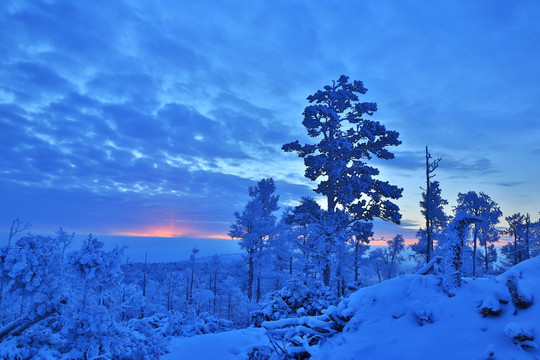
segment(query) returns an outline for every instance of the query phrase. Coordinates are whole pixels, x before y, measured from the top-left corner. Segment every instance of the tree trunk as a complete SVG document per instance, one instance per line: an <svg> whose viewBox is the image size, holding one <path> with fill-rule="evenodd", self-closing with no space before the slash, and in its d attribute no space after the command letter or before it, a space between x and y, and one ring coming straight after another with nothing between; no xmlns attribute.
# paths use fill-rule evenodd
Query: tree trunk
<svg viewBox="0 0 540 360"><path fill-rule="evenodd" d="M478 231L475 224L474 236L473 241L473 262L472 267L473 265L472 272L472 276L475 277L476 277L476 261L477 243L477 235Z"/></svg>
<svg viewBox="0 0 540 360"><path fill-rule="evenodd" d="M254 274L254 271L253 254L249 252L248 267L248 298L251 302L252 299L253 287Z"/></svg>
<svg viewBox="0 0 540 360"><path fill-rule="evenodd" d="M172 286L172 273L169 277L168 287L167 298L167 310L170 311L172 310L172 290L171 292Z"/></svg>
<svg viewBox="0 0 540 360"><path fill-rule="evenodd" d="M485 268L486 276L488 273L488 263L489 265L488 257L488 253L487 240L486 240L484 245L485 255Z"/></svg>
<svg viewBox="0 0 540 360"><path fill-rule="evenodd" d="M15 320L1 328L0 329L0 342L4 340L6 337L11 336L13 337L18 336L24 331L32 326L37 323L57 313L56 307L50 307L48 311L43 314L39 316L31 317L21 317Z"/></svg>
<svg viewBox="0 0 540 360"><path fill-rule="evenodd" d="M217 266L214 273L214 278L213 291L214 295L213 304L213 310L214 314L216 314L217 296L217 279L218 271Z"/></svg>
<svg viewBox="0 0 540 360"><path fill-rule="evenodd" d="M325 266L323 270L323 281L325 286L330 286L331 265L329 261L327 259Z"/></svg>
<svg viewBox="0 0 540 360"><path fill-rule="evenodd" d="M256 299L257 304L260 300L261 294L261 290L260 277L257 278L257 282Z"/></svg>
<svg viewBox="0 0 540 360"><path fill-rule="evenodd" d="M289 260L289 274L292 275L293 273L293 257L291 256Z"/></svg>
<svg viewBox="0 0 540 360"><path fill-rule="evenodd" d="M526 245L525 250L526 250L525 255L525 260L527 260L530 258L529 251L530 251L529 246L529 239L530 221L530 217L528 213L527 212L526 223L525 244Z"/></svg>
<svg viewBox="0 0 540 360"><path fill-rule="evenodd" d="M357 284L358 280L359 272L359 257L360 239L355 238L355 247L354 252L355 250L354 265L354 275L355 273L354 280L355 284Z"/></svg>
<svg viewBox="0 0 540 360"><path fill-rule="evenodd" d="M227 320L231 321L231 314L232 316L231 311L232 311L231 304L231 295L229 292L228 296L227 313Z"/></svg>
<svg viewBox="0 0 540 360"><path fill-rule="evenodd" d="M426 222L426 264L430 262L431 258L431 229L429 215L430 217L430 187L429 164L429 155L428 148L426 145L426 216L425 214Z"/></svg>
<svg viewBox="0 0 540 360"><path fill-rule="evenodd" d="M143 278L142 295L145 300L145 304L146 304L146 292L147 272L147 252L145 252L145 260L143 268ZM145 305L143 305L140 316L141 319L144 318L145 310Z"/></svg>
<svg viewBox="0 0 540 360"><path fill-rule="evenodd" d="M518 256L517 252L518 253L517 243L518 239L517 234L514 234L514 265L517 265L518 261L517 262L518 258L516 257Z"/></svg>

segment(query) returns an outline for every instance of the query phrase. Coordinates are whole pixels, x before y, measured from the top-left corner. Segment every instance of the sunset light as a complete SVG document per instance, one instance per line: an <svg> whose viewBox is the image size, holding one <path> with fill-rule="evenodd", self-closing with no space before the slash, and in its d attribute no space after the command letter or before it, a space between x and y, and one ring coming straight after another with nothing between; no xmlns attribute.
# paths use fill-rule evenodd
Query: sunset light
<svg viewBox="0 0 540 360"><path fill-rule="evenodd" d="M0 359L284 360L289 359L330 360L358 359L399 360L540 359L540 1L455 0L331 1L296 0L256 1L146 1L0 0Z"/></svg>
<svg viewBox="0 0 540 360"><path fill-rule="evenodd" d="M144 237L175 238L180 237L200 238L217 239L231 239L225 234L222 235L218 234L206 233L204 230L192 228L175 226L166 225L164 226L150 226L145 228L130 230L121 230L113 231L110 235L121 236Z"/></svg>

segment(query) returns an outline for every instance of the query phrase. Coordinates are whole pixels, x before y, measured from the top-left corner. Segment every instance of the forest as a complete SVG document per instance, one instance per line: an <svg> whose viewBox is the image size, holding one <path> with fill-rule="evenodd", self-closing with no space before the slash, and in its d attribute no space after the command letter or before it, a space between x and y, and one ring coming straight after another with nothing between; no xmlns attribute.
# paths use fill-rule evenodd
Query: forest
<svg viewBox="0 0 540 360"><path fill-rule="evenodd" d="M380 170L373 165L373 159L393 161L393 148L402 144L399 135L371 117L377 110L377 103L360 101L367 90L361 81L351 81L344 75L307 97L302 123L313 142L302 144L297 140L283 145L282 150L304 159L305 177L314 183L314 197L301 197L293 208L280 205L279 191L271 177L261 179L248 188L249 200L242 209L234 209L234 223L230 226L229 237L239 243L242 253L200 258L198 248L193 248L190 258L177 263L132 263L123 254L124 248L106 249L105 244L90 234L79 249L72 249L74 234L60 228L53 237L28 233L29 224L18 219L12 222L7 245L0 249L0 359L158 359L168 352L170 339L191 337L249 328L262 328L269 339L269 344L253 347L247 353L248 359L305 359L316 355L314 348L346 329L353 316L344 305L363 289L408 274L440 279L436 285L447 298L453 298L470 279L490 279L540 254L540 220L529 214L504 214L495 199L483 192L472 191L460 193L451 212L444 210L449 201L443 197L444 183L434 180L437 170L445 161L425 149L425 180L419 206L425 225L417 231L417 243L407 246L402 234L397 234L383 246L371 246L374 219L400 224L401 214L396 202L404 192L400 186L379 179ZM518 280L509 277L507 284L515 306L529 307L534 300L519 291ZM432 321L427 310L422 308L416 312L422 325ZM484 308L494 313L499 310L494 306ZM520 342L535 340L526 336Z"/></svg>

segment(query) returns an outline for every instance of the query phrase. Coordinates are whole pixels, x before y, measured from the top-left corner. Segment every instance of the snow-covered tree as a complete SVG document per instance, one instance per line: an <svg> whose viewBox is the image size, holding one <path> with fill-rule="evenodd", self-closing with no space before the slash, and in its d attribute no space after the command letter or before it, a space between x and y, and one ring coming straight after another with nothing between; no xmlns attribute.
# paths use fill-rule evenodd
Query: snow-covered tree
<svg viewBox="0 0 540 360"><path fill-rule="evenodd" d="M383 281L384 272L385 268L385 256L384 252L381 248L377 248L369 253L368 258L369 256L369 265L374 271L377 276L379 283Z"/></svg>
<svg viewBox="0 0 540 360"><path fill-rule="evenodd" d="M507 245L503 252L508 259L513 257L513 265L515 265L523 260L523 253L522 244L524 236L525 220L525 216L520 213L516 213L505 218L508 224L508 228L504 232L514 238L513 249L510 250L510 246Z"/></svg>
<svg viewBox="0 0 540 360"><path fill-rule="evenodd" d="M433 240L432 236L433 232L440 229L446 223L447 219L442 206L449 203L441 197L441 193L438 182L432 182L431 179L435 176L434 172L438 167L441 158L431 161L430 160L432 157L428 150L428 146L427 145L425 150L426 168L426 188L422 196L423 198L420 204L426 223L425 235L426 247L426 263L429 263L431 259L431 254L433 251Z"/></svg>
<svg viewBox="0 0 540 360"><path fill-rule="evenodd" d="M302 145L297 141L285 144L282 149L287 152L295 152L303 159L306 167L305 176L313 181L319 181L315 191L327 199L327 214L323 220L327 225L322 224L322 232L326 235L327 248L331 248L333 239L328 230L338 223L344 237L339 241L348 242L354 236L360 222L365 223L377 218L399 223L401 217L398 206L392 201L401 197L402 189L389 183L376 178L380 170L366 163L374 157L386 160L395 157L386 147L400 145L399 132L387 130L383 125L364 116L371 116L377 109L376 104L371 102L360 102L357 94L365 94L367 90L361 81L349 82L349 78L344 75L306 99L312 104L305 108L303 124L306 128L309 136L315 139L315 143ZM329 286L330 278L330 262L325 265L324 283Z"/></svg>
<svg viewBox="0 0 540 360"><path fill-rule="evenodd" d="M196 255L199 251L196 246L192 249L192 251L190 255L190 265L191 263L190 272L190 282L188 287L187 288L186 296L186 300L191 304L193 300L193 290L195 278L195 263Z"/></svg>
<svg viewBox="0 0 540 360"><path fill-rule="evenodd" d="M288 212L284 212L279 222L277 223L274 236L270 237L268 242L266 260L264 262L267 266L267 278L270 278L275 290L282 288L286 282L293 274L296 263L296 257L301 256L297 251L298 233L291 225L287 224Z"/></svg>
<svg viewBox="0 0 540 360"><path fill-rule="evenodd" d="M261 309L251 314L254 324L260 325L263 321L271 321L291 317L319 315L330 306L336 304L337 299L333 293L320 281L307 281L307 279L299 274L299 275L292 277L282 289L268 293L261 303Z"/></svg>
<svg viewBox="0 0 540 360"><path fill-rule="evenodd" d="M16 236L26 230L30 227L30 223L24 222L17 218L18 219L13 220L10 227L10 231L8 237L8 242L7 246L0 248L0 321L2 318L6 307L2 306L3 302L4 289L7 281L5 270L5 260L9 253L13 242Z"/></svg>
<svg viewBox="0 0 540 360"><path fill-rule="evenodd" d="M416 234L419 241L417 245L412 247L417 253L424 254L428 263L433 253L435 241L439 241L448 222L448 216L445 214L443 206L448 204L447 200L442 198L441 194L440 183L437 181L430 181L429 186L426 188L429 190L422 192L422 201L420 202L421 212L426 220L426 229L422 229Z"/></svg>
<svg viewBox="0 0 540 360"><path fill-rule="evenodd" d="M4 260L4 271L7 278L7 292L19 299L13 305L10 312L22 317L27 311L34 312L38 306L43 307L47 304L53 304L60 301L62 283L60 277L61 272L60 251L54 238L46 236L33 235L29 234L18 239L15 243L15 247L10 249Z"/></svg>
<svg viewBox="0 0 540 360"><path fill-rule="evenodd" d="M540 255L540 220L539 218L536 222L532 223L531 222L530 231L530 244L531 252L530 256L535 257Z"/></svg>
<svg viewBox="0 0 540 360"><path fill-rule="evenodd" d="M391 240L386 241L388 247L384 250L387 266L386 276L388 279L396 276L397 268L399 264L403 263L406 259L401 255L405 248L403 235L398 234Z"/></svg>
<svg viewBox="0 0 540 360"><path fill-rule="evenodd" d="M470 225L477 222L482 221L479 217L460 211L455 216L449 224L447 228L446 235L447 238L443 249L444 251L444 274L443 281L445 289L450 293L452 293L452 289L460 287L462 283L463 268L464 248Z"/></svg>
<svg viewBox="0 0 540 360"><path fill-rule="evenodd" d="M391 240L386 241L387 246L384 248L378 248L370 252L368 257L369 265L373 270L377 276L379 282L381 282L385 279L389 279L395 277L398 271L398 266L405 261L405 258L401 255L405 248L404 243L404 239L402 235L398 234Z"/></svg>
<svg viewBox="0 0 540 360"><path fill-rule="evenodd" d="M275 190L274 180L271 178L260 180L256 186L248 188L250 199L241 213L235 212L236 223L232 225L228 235L232 238L240 239L240 247L247 253L248 269L248 277L247 292L250 302L253 297L253 285L255 277L255 263L259 258L267 244L268 240L274 233L276 222L276 218L274 212L278 210L278 204L279 196L273 195ZM260 297L260 275L257 278L257 302Z"/></svg>
<svg viewBox="0 0 540 360"><path fill-rule="evenodd" d="M456 212L464 212L479 218L483 221L475 222L472 226L472 239L473 243L472 260L472 275L476 277L477 247L479 239L480 245L484 247L484 262L486 273L489 265L488 245L498 240L498 232L495 226L498 222L502 214L496 202L483 192L477 193L473 191L465 193L459 193L457 201Z"/></svg>
<svg viewBox="0 0 540 360"><path fill-rule="evenodd" d="M422 201L420 202L421 212L426 219L426 225L429 229L429 232L424 228L419 229L416 235L418 242L410 246L410 247L415 253L419 263L424 262L428 257L431 259L434 252L434 243L440 241L443 237L444 230L447 224L449 219L444 211L443 206L448 204L447 200L442 198L441 193L440 185L438 181L429 182L429 197L425 190L422 194Z"/></svg>
<svg viewBox="0 0 540 360"><path fill-rule="evenodd" d="M300 252L299 262L301 266L301 270L305 275L316 278L322 275L322 269L321 265L324 259L325 254L321 242L319 242L319 229L316 224L320 224L323 213L319 205L313 198L307 197L302 197L298 205L284 214L284 222L291 227L292 235L295 239L296 247Z"/></svg>

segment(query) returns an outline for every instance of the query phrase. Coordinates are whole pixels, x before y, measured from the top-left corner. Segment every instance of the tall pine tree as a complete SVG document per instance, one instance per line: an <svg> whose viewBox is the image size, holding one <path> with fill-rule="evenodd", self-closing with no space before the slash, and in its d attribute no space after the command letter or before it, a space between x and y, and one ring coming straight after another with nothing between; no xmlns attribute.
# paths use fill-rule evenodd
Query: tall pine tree
<svg viewBox="0 0 540 360"><path fill-rule="evenodd" d="M305 176L313 181L319 181L315 191L327 198L327 214L323 218L321 225L329 252L336 247L332 245L335 238L331 233L336 225L341 229L349 229L347 238L340 241L348 241L354 234L371 232L371 221L376 218L399 223L401 218L398 206L392 201L401 197L402 189L389 183L376 178L380 171L366 162L375 158L388 160L395 156L386 147L400 145L399 132L387 130L383 125L364 116L371 116L378 109L374 102L360 102L358 95L365 94L367 90L361 81L350 82L347 76L342 75L338 80L306 98L312 104L306 107L303 114L303 123L309 136L315 139L314 143L301 145L298 140L284 145L283 150L287 152L295 152L303 159L306 167ZM324 275L324 283L329 286L330 278L330 264L328 260Z"/></svg>

